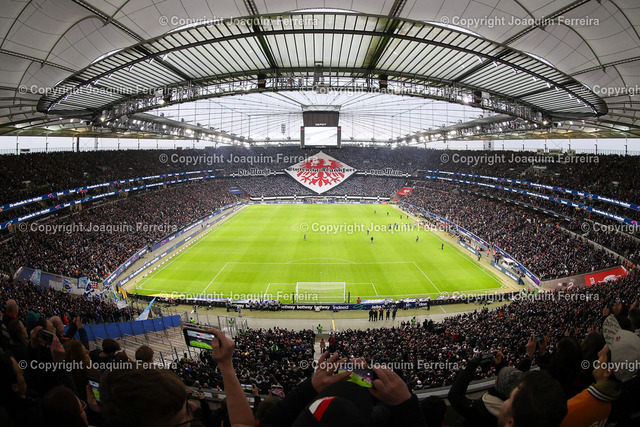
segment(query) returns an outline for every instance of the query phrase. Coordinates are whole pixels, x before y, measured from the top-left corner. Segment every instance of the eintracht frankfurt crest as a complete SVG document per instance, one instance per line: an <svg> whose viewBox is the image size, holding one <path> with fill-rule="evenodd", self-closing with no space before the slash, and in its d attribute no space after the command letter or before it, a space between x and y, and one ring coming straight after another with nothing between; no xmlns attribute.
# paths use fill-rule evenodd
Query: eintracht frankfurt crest
<svg viewBox="0 0 640 427"><path fill-rule="evenodd" d="M321 194L335 187L344 181L357 170L336 159L321 152L300 162L284 170L301 184L319 194Z"/></svg>

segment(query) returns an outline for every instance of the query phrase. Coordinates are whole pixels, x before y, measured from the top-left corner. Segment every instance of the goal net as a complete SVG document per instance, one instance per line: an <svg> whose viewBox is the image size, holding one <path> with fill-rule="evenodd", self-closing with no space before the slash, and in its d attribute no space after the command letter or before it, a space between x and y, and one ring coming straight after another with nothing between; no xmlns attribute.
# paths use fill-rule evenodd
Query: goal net
<svg viewBox="0 0 640 427"><path fill-rule="evenodd" d="M297 282L295 290L295 302L300 304L325 303L344 303L346 300L346 286L345 282Z"/></svg>

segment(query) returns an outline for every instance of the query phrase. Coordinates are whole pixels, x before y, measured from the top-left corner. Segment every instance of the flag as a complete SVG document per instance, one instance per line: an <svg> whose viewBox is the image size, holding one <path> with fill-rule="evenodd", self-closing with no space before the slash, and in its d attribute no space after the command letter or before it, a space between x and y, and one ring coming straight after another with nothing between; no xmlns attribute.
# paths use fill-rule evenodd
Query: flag
<svg viewBox="0 0 640 427"><path fill-rule="evenodd" d="M122 297L126 299L128 295L126 291L123 288L116 285L116 287L118 291L122 296Z"/></svg>
<svg viewBox="0 0 640 427"><path fill-rule="evenodd" d="M118 309L123 309L127 307L128 307L128 302L123 298L119 292L120 291L116 292L112 289L108 295L112 298Z"/></svg>
<svg viewBox="0 0 640 427"><path fill-rule="evenodd" d="M123 309L127 308L129 304L128 303L126 300L122 299L116 301L116 305L118 309Z"/></svg>
<svg viewBox="0 0 640 427"><path fill-rule="evenodd" d="M140 315L139 317L134 320L140 321L143 320L147 320L152 305L156 298L153 298L153 299L145 309Z"/></svg>
<svg viewBox="0 0 640 427"><path fill-rule="evenodd" d="M35 269L32 274L30 278L30 281L35 284L38 285L42 284L41 283L41 270L39 269Z"/></svg>
<svg viewBox="0 0 640 427"><path fill-rule="evenodd" d="M70 293L71 291L71 283L69 279L63 278L62 283L62 292L65 293Z"/></svg>
<svg viewBox="0 0 640 427"><path fill-rule="evenodd" d="M89 281L87 276L83 276L78 278L77 287L78 289L82 289L86 291L90 286Z"/></svg>

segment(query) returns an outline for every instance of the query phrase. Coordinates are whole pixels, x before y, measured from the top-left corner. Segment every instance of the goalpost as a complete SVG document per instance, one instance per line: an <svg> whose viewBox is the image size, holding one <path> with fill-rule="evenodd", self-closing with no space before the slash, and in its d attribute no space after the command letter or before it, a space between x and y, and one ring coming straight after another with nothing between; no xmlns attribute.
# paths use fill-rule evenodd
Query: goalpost
<svg viewBox="0 0 640 427"><path fill-rule="evenodd" d="M295 303L344 303L346 300L346 282L297 282L295 289Z"/></svg>

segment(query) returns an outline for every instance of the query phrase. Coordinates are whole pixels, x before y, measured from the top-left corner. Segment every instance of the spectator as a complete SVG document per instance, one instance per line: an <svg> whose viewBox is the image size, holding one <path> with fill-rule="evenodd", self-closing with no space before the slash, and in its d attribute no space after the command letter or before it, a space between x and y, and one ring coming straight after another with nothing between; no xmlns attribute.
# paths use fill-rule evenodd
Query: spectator
<svg viewBox="0 0 640 427"><path fill-rule="evenodd" d="M599 353L606 343L601 333L592 329L584 339L581 345L583 361L581 363L580 386L579 384L580 391L584 390L593 383L593 372L595 363L599 358Z"/></svg>
<svg viewBox="0 0 640 427"><path fill-rule="evenodd" d="M567 413L566 397L559 382L543 371L532 371L525 374L519 385L513 390L509 398L503 403L498 418L498 427L558 427Z"/></svg>
<svg viewBox="0 0 640 427"><path fill-rule="evenodd" d="M581 373L581 363L583 359L582 353L580 345L574 337L569 336L565 336L557 343L556 350L550 360L548 365L542 364L543 369L548 370L551 375L561 383L566 396L570 399L582 390L581 384L578 380Z"/></svg>
<svg viewBox="0 0 640 427"><path fill-rule="evenodd" d="M447 406L445 401L441 397L435 396L430 396L420 402L420 406L424 417L425 418L427 427L443 427L444 420L446 415ZM495 423L494 425L491 427L495 427Z"/></svg>
<svg viewBox="0 0 640 427"><path fill-rule="evenodd" d="M115 360L116 355L121 349L120 345L115 339L107 338L102 341L102 350L98 349L92 350L89 355L93 363L99 366L99 370L104 370L108 368Z"/></svg>
<svg viewBox="0 0 640 427"><path fill-rule="evenodd" d="M135 355L135 359L144 363L149 364L153 363L154 355L154 350L150 347L146 345L142 345L136 350Z"/></svg>
<svg viewBox="0 0 640 427"><path fill-rule="evenodd" d="M615 405L616 400L622 396L622 383L632 379L640 369L640 338L632 332L621 329L616 317L612 314L607 317L603 325L604 336L606 344L598 354L598 360L594 363L593 376L597 382L568 401L568 413L562 423L563 427L603 425L610 419L617 421L626 418L629 414L612 413L615 409L619 412L630 411L630 407Z"/></svg>
<svg viewBox="0 0 640 427"><path fill-rule="evenodd" d="M509 397L513 389L517 387L523 377L523 371L528 371L532 357L535 352L535 337L531 337L527 345L527 352L528 358L524 359L518 369L506 366L503 362L503 355L499 351L490 361L494 363L497 369L497 374L494 387L478 399L470 399L466 397L468 387L476 371L480 368L483 361L480 356L470 360L465 369L457 375L455 380L448 393L448 398L451 405L458 413L464 417L466 426L480 426L495 427L502 405Z"/></svg>
<svg viewBox="0 0 640 427"><path fill-rule="evenodd" d="M25 380L24 374L17 361L5 353L0 354L0 404L11 422L18 426L33 426L44 425L44 421L38 409L38 400L32 396L27 394L27 384Z"/></svg>
<svg viewBox="0 0 640 427"><path fill-rule="evenodd" d="M18 361L25 361L29 360L28 348L29 342L27 330L21 321L17 319L10 321L7 329L9 334L10 340L6 347L8 350L14 357Z"/></svg>
<svg viewBox="0 0 640 427"><path fill-rule="evenodd" d="M167 427L181 425L192 425L193 420L194 405L187 401L186 388L183 382L171 371L156 369L127 369L106 371L100 384L99 390L101 398L101 411L105 427Z"/></svg>
<svg viewBox="0 0 640 427"><path fill-rule="evenodd" d="M80 399L86 402L88 402L86 388L89 379L98 380L100 376L100 372L93 366L89 355L89 351L84 347L80 341L76 340L70 340L64 344L65 352L65 361L75 363L71 366L77 367L71 371L71 372L76 394Z"/></svg>
<svg viewBox="0 0 640 427"><path fill-rule="evenodd" d="M46 425L52 427L85 427L89 425L87 414L85 413L86 403L76 397L71 390L63 386L57 386L48 392L43 398L40 403L44 418L47 420Z"/></svg>
<svg viewBox="0 0 640 427"><path fill-rule="evenodd" d="M67 331L65 333L63 321L62 321L59 316L54 316L49 319L53 325L55 329L56 334L61 343L65 343L66 342L73 339L76 334L77 333L82 344L88 349L89 345L87 333L83 327L81 319L79 316L76 316L70 324Z"/></svg>
<svg viewBox="0 0 640 427"><path fill-rule="evenodd" d="M272 408L263 419L262 426L301 425L354 426L371 425L374 409L372 397L376 398L386 406L389 424L400 426L424 426L425 424L416 396L412 394L399 376L387 368L373 368L377 378L373 382L373 387L368 393L363 387L343 381L352 373L348 372L336 373L338 365L347 359L338 360L338 355L325 353L318 359L318 365L311 379L303 382ZM385 411L375 411L380 414Z"/></svg>
<svg viewBox="0 0 640 427"><path fill-rule="evenodd" d="M282 398L275 396L270 396L265 399L261 401L257 408L255 408L255 417L257 425L260 425L264 417L272 407L276 405Z"/></svg>
<svg viewBox="0 0 640 427"><path fill-rule="evenodd" d="M13 320L18 320L18 306L15 300L10 299L6 301L4 313L2 317L2 321L0 325L1 331L0 344L4 344L8 343L11 339L9 335L8 328L9 323Z"/></svg>

